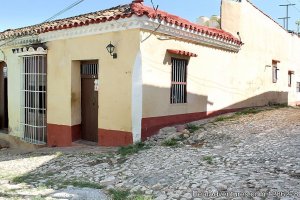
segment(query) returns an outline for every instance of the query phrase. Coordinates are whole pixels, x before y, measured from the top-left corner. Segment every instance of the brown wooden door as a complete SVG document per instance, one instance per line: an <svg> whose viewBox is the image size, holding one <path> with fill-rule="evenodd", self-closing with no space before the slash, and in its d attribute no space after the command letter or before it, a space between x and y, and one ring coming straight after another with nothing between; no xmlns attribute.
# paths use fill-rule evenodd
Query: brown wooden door
<svg viewBox="0 0 300 200"><path fill-rule="evenodd" d="M5 65L4 63L0 63L0 129L7 129L8 127L8 92L7 88L8 88L7 78L5 75L3 70L4 70Z"/></svg>
<svg viewBox="0 0 300 200"><path fill-rule="evenodd" d="M81 81L81 87L82 95L81 93L82 102L81 100L82 118L81 129L82 139L85 140L89 141L98 142L98 93L94 88L94 81L97 79L91 78L82 78Z"/></svg>

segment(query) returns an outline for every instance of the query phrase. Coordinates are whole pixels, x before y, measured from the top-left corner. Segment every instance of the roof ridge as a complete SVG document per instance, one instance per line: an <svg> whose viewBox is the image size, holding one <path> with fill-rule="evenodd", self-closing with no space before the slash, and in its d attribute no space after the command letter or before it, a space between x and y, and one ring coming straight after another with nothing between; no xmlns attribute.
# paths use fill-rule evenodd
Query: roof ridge
<svg viewBox="0 0 300 200"><path fill-rule="evenodd" d="M130 4L124 4L120 5L105 9L91 12L86 13L69 17L63 18L58 19L46 22L42 22L37 24L21 27L12 29L8 29L1 32L0 33L0 40L6 38L2 38L1 35L1 34L5 34L7 32L17 31L19 30L33 28L41 26L48 24L52 24L63 21L66 21L82 17L85 17L89 15L96 14L102 12L106 12L112 10L114 10L120 8L126 7L127 6L129 10L130 8Z"/></svg>
<svg viewBox="0 0 300 200"><path fill-rule="evenodd" d="M141 16L146 15L150 18L154 19L158 17L162 20L166 21L168 23L177 25L185 28L203 33L205 33L208 35L212 36L221 37L227 40L230 40L238 44L242 43L238 38L234 37L231 33L227 32L222 29L204 26L195 23L188 20L175 15L169 13L165 11L159 10L155 11L152 7L146 6L141 3L133 3L132 2L131 7L133 11L137 16Z"/></svg>
<svg viewBox="0 0 300 200"><path fill-rule="evenodd" d="M225 40L225 41L232 42L236 44L241 45L241 41L235 37L230 33L220 29L209 27L204 26L191 22L188 20L161 10L156 10L151 7L147 6L143 4L143 0L133 0L132 3L117 6L107 9L83 14L75 16L38 24L21 28L9 30L0 33L0 40L4 40L10 38L31 35L37 34L76 27L90 25L88 24L102 23L113 20L117 20L121 18L130 18L133 14L139 17L146 16L152 19L156 19L158 18L172 25L173 24L180 27L203 34ZM94 17L90 17L94 14Z"/></svg>

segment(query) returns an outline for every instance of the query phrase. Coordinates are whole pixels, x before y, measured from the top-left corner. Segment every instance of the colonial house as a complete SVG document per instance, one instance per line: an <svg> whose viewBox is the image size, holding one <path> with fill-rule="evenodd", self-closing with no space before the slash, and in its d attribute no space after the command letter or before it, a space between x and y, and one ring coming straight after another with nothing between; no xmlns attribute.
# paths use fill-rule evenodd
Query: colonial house
<svg viewBox="0 0 300 200"><path fill-rule="evenodd" d="M0 129L4 129L8 133L32 144L46 144L51 147L60 146L71 146L73 141L80 140L94 141L103 146L121 146L140 141L155 133L164 126L183 123L237 110L242 108L267 105L273 103L286 103L293 105L300 101L300 41L298 35L290 33L248 1L221 0L221 28L212 28L199 25L169 13L146 6L142 0L135 0L129 4L91 13L17 29L0 32Z"/></svg>

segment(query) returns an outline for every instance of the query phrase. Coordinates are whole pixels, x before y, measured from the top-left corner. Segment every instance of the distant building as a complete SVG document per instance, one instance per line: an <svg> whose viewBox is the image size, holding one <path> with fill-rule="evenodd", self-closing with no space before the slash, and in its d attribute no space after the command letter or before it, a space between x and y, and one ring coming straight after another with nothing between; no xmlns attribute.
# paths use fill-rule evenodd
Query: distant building
<svg viewBox="0 0 300 200"><path fill-rule="evenodd" d="M58 146L71 146L73 141L80 140L94 141L103 146L123 146L142 140L154 134L161 128L168 125L184 123L248 107L261 106L277 103L300 104L300 41L297 35L289 33L273 20L248 1L222 0L221 15L221 29L203 26L160 10L156 12L150 7L143 5L143 0L136 0L132 3L96 12L8 31L0 32L0 129L7 129L8 134L16 136L27 142L37 144L46 144L51 147Z"/></svg>
<svg viewBox="0 0 300 200"><path fill-rule="evenodd" d="M205 26L216 28L219 28L220 30L221 26L221 20L220 16L214 15L210 17L211 18L205 17L203 16L198 18L196 23L200 25Z"/></svg>

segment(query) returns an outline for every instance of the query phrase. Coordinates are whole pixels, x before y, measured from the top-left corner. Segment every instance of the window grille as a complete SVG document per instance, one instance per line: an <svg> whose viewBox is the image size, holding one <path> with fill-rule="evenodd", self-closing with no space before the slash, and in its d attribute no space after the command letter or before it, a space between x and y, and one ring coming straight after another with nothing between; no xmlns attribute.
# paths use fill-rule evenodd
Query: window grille
<svg viewBox="0 0 300 200"><path fill-rule="evenodd" d="M171 104L187 103L187 67L188 61L183 59L178 59L172 58L172 63L171 82L171 93L170 100Z"/></svg>
<svg viewBox="0 0 300 200"><path fill-rule="evenodd" d="M294 75L294 71L289 70L288 73L288 87L291 87L292 85L292 75Z"/></svg>
<svg viewBox="0 0 300 200"><path fill-rule="evenodd" d="M272 77L273 83L277 83L278 77L278 72L279 68L278 70L277 65L273 65L272 70Z"/></svg>
<svg viewBox="0 0 300 200"><path fill-rule="evenodd" d="M38 144L45 144L47 140L47 134L46 105L47 66L47 62L46 55L34 55L32 56L26 56L22 57L23 61L21 72L21 129L22 139L29 143Z"/></svg>
<svg viewBox="0 0 300 200"><path fill-rule="evenodd" d="M300 82L297 82L297 84L296 91L299 92L300 92Z"/></svg>
<svg viewBox="0 0 300 200"><path fill-rule="evenodd" d="M81 75L96 75L97 77L98 73L98 64L96 63L85 63L81 64Z"/></svg>

